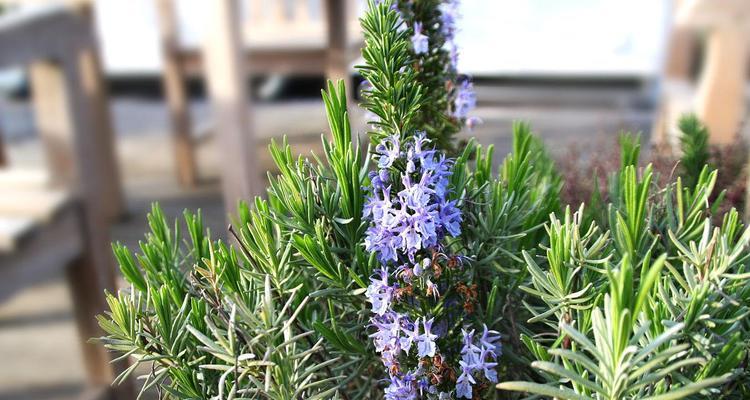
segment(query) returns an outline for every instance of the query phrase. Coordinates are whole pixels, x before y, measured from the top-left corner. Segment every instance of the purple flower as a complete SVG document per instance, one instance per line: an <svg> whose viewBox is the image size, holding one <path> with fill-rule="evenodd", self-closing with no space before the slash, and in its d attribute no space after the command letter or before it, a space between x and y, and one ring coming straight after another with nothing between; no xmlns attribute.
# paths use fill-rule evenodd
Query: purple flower
<svg viewBox="0 0 750 400"><path fill-rule="evenodd" d="M413 226L407 225L402 231L400 235L409 251L410 259L417 250L419 250L422 248L422 238L420 234L416 230Z"/></svg>
<svg viewBox="0 0 750 400"><path fill-rule="evenodd" d="M407 354L411 348L412 344L417 340L419 335L419 331L418 324L413 323L409 323L408 326L402 327L403 336L400 337L399 342L400 348Z"/></svg>
<svg viewBox="0 0 750 400"><path fill-rule="evenodd" d="M412 183L408 175L405 175L403 179L404 189L398 193L398 196L400 203L406 206L413 211L417 211L429 207L431 202L431 196L434 192L427 185L427 178L424 174L422 179L419 183L415 184Z"/></svg>
<svg viewBox="0 0 750 400"><path fill-rule="evenodd" d="M455 70L457 67L459 54L458 47L455 43L451 41L448 45L449 49L449 56L452 68Z"/></svg>
<svg viewBox="0 0 750 400"><path fill-rule="evenodd" d="M413 274L416 276L421 276L424 271L425 270L430 267L432 261L428 258L424 258L421 262L417 262L414 266L413 269Z"/></svg>
<svg viewBox="0 0 750 400"><path fill-rule="evenodd" d="M472 130L479 125L483 124L483 120L481 118L477 117L468 117L466 121L466 126L470 131Z"/></svg>
<svg viewBox="0 0 750 400"><path fill-rule="evenodd" d="M399 158L401 154L400 149L399 138L396 134L385 138L377 145L375 150L378 157L378 167L382 169L390 167L395 160Z"/></svg>
<svg viewBox="0 0 750 400"><path fill-rule="evenodd" d="M376 255L382 266L373 276L366 292L367 301L372 305L371 327L376 331L369 335L391 378L385 392L385 399L415 399L429 393L430 398L447 399L456 393L472 394L473 387L481 372L488 380L496 378L495 343L498 337L488 330L483 336L486 343L481 348L474 343L474 331L466 333L461 358L464 373L457 391L440 392L437 386L431 385L425 371L420 366L404 375L401 368L414 363L406 357L415 357L411 349L416 347L416 358L433 357L439 353L437 340L448 333L445 319L436 320L427 313L421 312L415 321L410 320L412 307L420 307L420 298L415 301L409 296L396 303L395 295L400 283L426 288L427 296L440 297L439 286L431 281L436 278L428 271L432 265L432 254L445 251L441 242L447 235L458 236L461 232L462 215L454 200L448 200L449 188L453 162L442 153L435 150L424 132L416 132L412 138L402 141L395 135L387 138L376 147L374 158L379 169L370 173L370 186L363 213L370 223L365 234L365 248ZM393 282L389 282L388 265L398 266L392 276ZM421 32L419 24L414 30Z"/></svg>
<svg viewBox="0 0 750 400"><path fill-rule="evenodd" d="M400 376L391 376L390 385L384 390L385 399L390 400L409 400L413 399L416 400L418 396L415 377L411 373Z"/></svg>
<svg viewBox="0 0 750 400"><path fill-rule="evenodd" d="M469 366L463 361L460 361L459 363L461 367L461 373L457 381L456 390L456 394L457 398L463 398L472 399L472 385L476 383L475 379L473 378L472 373L473 369Z"/></svg>
<svg viewBox="0 0 750 400"><path fill-rule="evenodd" d="M423 54L429 52L429 41L427 36L422 33L423 26L421 22L415 22L414 27L414 33L411 39L413 46L414 52L417 54Z"/></svg>
<svg viewBox="0 0 750 400"><path fill-rule="evenodd" d="M487 361L490 360L494 360L495 358L494 353L490 350L484 347L481 350L478 362L473 366L474 369L483 371L486 378L488 381L495 383L497 382L497 373L495 369L497 362Z"/></svg>
<svg viewBox="0 0 750 400"><path fill-rule="evenodd" d="M454 237L458 237L461 233L461 229L460 225L462 221L461 211L455 206L455 201L450 201L443 204L440 208L440 220L442 225L450 235Z"/></svg>
<svg viewBox="0 0 750 400"><path fill-rule="evenodd" d="M376 351L380 353L383 363L387 368L397 363L397 358L401 351L401 343L400 339L401 329L401 324L405 322L406 317L389 310L387 313L379 317L373 318L372 325L377 329L375 333L371 334Z"/></svg>
<svg viewBox="0 0 750 400"><path fill-rule="evenodd" d="M387 184L389 183L390 177L386 169L382 169L377 171L371 171L368 175L370 179L372 186L373 192L376 192L385 189Z"/></svg>
<svg viewBox="0 0 750 400"><path fill-rule="evenodd" d="M500 342L501 336L496 331L490 330L485 324L483 327L483 333L480 339L480 345L490 351L493 358L497 357L501 354L502 346Z"/></svg>
<svg viewBox="0 0 750 400"><path fill-rule="evenodd" d="M371 282L366 291L367 300L372 304L372 312L382 317L388 310L390 306L394 292L395 287L388 285L388 271L385 267L378 270L380 276L379 280L374 277L371 278Z"/></svg>
<svg viewBox="0 0 750 400"><path fill-rule="evenodd" d="M390 187L386 187L376 192L373 196L369 197L363 211L365 217L372 215L374 220L386 221L386 222L392 219L394 214L392 204L390 197ZM378 197L378 192L382 193L382 198Z"/></svg>
<svg viewBox="0 0 750 400"><path fill-rule="evenodd" d="M459 85L454 102L454 117L461 119L466 118L468 114L476 105L476 95L473 89L473 84L467 79L462 79Z"/></svg>
<svg viewBox="0 0 750 400"><path fill-rule="evenodd" d="M440 5L441 17L441 30L448 41L452 40L455 36L457 21L459 17L459 10L458 12L459 5L457 0L448 0Z"/></svg>
<svg viewBox="0 0 750 400"><path fill-rule="evenodd" d="M477 361L480 349L473 343L474 329L469 332L462 329L463 341L463 346L461 352L462 360L468 366L474 365Z"/></svg>
<svg viewBox="0 0 750 400"><path fill-rule="evenodd" d="M436 345L434 341L438 336L432 333L431 330L433 319L427 320L424 317L423 322L424 333L417 337L418 357L433 357L436 352Z"/></svg>
<svg viewBox="0 0 750 400"><path fill-rule="evenodd" d="M418 160L422 165L423 169L431 169L425 162L432 159L436 153L435 148L425 149L423 148L432 141L428 139L425 131L419 131L415 133L414 142L411 151L412 157Z"/></svg>
<svg viewBox="0 0 750 400"><path fill-rule="evenodd" d="M472 394L472 385L476 383L473 374L476 373L482 373L487 380L494 383L498 381L496 369L497 364L496 360L499 353L499 344L500 336L494 331L489 330L485 324L482 335L478 340L479 346L475 343L474 330L468 331L462 329L463 341L463 345L461 351L461 360L459 363L462 371L457 382L457 397L471 398Z"/></svg>
<svg viewBox="0 0 750 400"><path fill-rule="evenodd" d="M370 175L372 184L364 209L364 217L371 217L372 223L366 232L365 243L366 250L376 253L381 262L399 261L399 255L407 257L412 264L418 251L436 246L445 234L456 236L460 234L461 213L453 202L446 202L452 162L442 154L437 154L435 150L426 148L429 141L423 131L417 134L412 142L405 143L403 150L396 146L401 143L396 136L391 136L378 145L376 151L380 168L378 172ZM406 161L406 173L401 174L403 189L392 197L390 187L384 187L390 178L390 171L397 160Z"/></svg>

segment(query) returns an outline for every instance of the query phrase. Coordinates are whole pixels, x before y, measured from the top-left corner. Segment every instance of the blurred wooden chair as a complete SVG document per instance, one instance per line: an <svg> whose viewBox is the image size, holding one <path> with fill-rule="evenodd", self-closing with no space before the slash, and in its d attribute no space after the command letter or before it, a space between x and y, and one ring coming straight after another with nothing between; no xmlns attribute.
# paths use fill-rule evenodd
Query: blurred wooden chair
<svg viewBox="0 0 750 400"><path fill-rule="evenodd" d="M245 74L276 74L302 76L324 76L333 80L349 78L349 66L358 56L362 41L355 12L359 4L354 0L273 0L249 0L244 2L247 12L240 30L241 61ZM194 156L192 131L188 107L189 103L184 85L187 77L206 76L204 49L182 47L180 42L174 0L156 0L159 15L164 64L163 82L171 118L172 133L175 140L178 180L185 185L193 185L197 178ZM320 5L320 13L316 14L315 4ZM235 5L235 9L241 13L242 7ZM238 84L246 85L244 78Z"/></svg>
<svg viewBox="0 0 750 400"><path fill-rule="evenodd" d="M110 129L104 126L109 120L100 114L107 102L101 90L95 34L87 11L61 6L52 6L34 10L8 14L0 18L0 67L28 66L37 128L47 154L48 170L26 170L7 165L0 168L0 301L60 270L65 270L75 308L75 315L90 391L99 398L133 398L128 384L115 391L109 386L116 374L123 370L123 363L110 364L111 357L102 346L86 343L90 338L102 335L94 317L105 310L104 289L115 290L116 276L109 246L108 226L114 210L108 202L117 202L120 197Z"/></svg>
<svg viewBox="0 0 750 400"><path fill-rule="evenodd" d="M709 127L711 144L730 144L735 140L747 115L747 87L750 59L750 3L746 0L677 0L675 4L674 21L670 37L663 80L661 101L652 137L655 143L675 149L679 141L676 124L681 114L693 112ZM699 37L702 32L706 38L701 60L697 60L699 44ZM693 76L696 61L700 61L701 72L697 83Z"/></svg>

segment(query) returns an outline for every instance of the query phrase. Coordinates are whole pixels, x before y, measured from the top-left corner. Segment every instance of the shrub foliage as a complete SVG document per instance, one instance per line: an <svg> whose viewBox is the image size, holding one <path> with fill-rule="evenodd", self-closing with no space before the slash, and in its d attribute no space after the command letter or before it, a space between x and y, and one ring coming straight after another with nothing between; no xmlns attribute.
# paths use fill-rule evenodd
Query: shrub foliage
<svg viewBox="0 0 750 400"><path fill-rule="evenodd" d="M513 151L494 169L494 149L471 140L458 145L454 135L471 119L463 113L475 98L455 67L455 1L372 2L361 21L365 37L364 64L358 68L367 82L362 106L371 113L370 147L364 150L350 124L344 85L330 83L322 95L331 133L323 141L323 155L293 156L286 139L268 147L280 173L268 176L267 196L240 203L227 242L212 239L199 213L185 212L181 221L170 222L156 204L147 218L150 229L136 251L114 243L113 251L129 287L108 295L109 310L97 319L106 334L98 340L133 362L116 383L147 367L142 388L171 399L229 399L512 398L538 396L562 399L610 399L747 398L750 385L747 369L750 230L745 228L736 209L724 209L717 171L706 165L710 159L705 128L693 117L681 121L683 156L680 178L663 182L650 164L639 168L640 141L632 135L620 136L621 163L595 189L588 204L561 209L562 179L540 140L526 123L513 124ZM383 219L372 211L378 190L407 190L420 152L419 167L427 177L450 166L425 199L459 211L459 225L432 235L429 247L393 239L405 253L392 256L403 266L394 265L373 249L372 240ZM404 313L397 319L416 321L394 327L396 342L383 343L375 301L383 300ZM501 337L502 347L487 340L476 345L468 331L478 323ZM435 254L426 274L419 257ZM374 286L378 276L390 278L391 285ZM432 339L428 317L438 318ZM435 146L435 153L418 148L422 142ZM405 149L387 147L395 143L414 143ZM423 347L411 351L412 339Z"/></svg>

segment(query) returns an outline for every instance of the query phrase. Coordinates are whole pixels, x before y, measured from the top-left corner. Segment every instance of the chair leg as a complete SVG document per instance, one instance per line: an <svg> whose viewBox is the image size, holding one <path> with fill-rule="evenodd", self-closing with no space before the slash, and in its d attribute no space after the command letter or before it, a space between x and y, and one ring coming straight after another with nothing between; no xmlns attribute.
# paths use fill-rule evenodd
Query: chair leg
<svg viewBox="0 0 750 400"><path fill-rule="evenodd" d="M195 158L195 148L191 138L192 124L190 119L188 94L185 87L186 77L185 69L179 59L180 53L177 29L177 19L175 13L175 5L173 0L157 0L163 59L164 64L162 77L164 94L168 105L173 139L176 149L175 155L177 175L180 184L187 187L193 187L197 183L198 173Z"/></svg>
<svg viewBox="0 0 750 400"><path fill-rule="evenodd" d="M0 129L0 167L2 167L6 166L7 162L7 158L4 141L2 129Z"/></svg>
<svg viewBox="0 0 750 400"><path fill-rule="evenodd" d="M82 348L82 356L89 385L95 386L109 385L114 378L106 349L102 345L89 343L90 339L101 336L102 332L96 323L95 316L104 310L104 300L103 295L99 289L99 284L95 269L88 255L82 255L69 265L67 271L67 277L70 293L73 301L76 324Z"/></svg>
<svg viewBox="0 0 750 400"><path fill-rule="evenodd" d="M105 310L106 304L104 290L116 291L116 279L110 257L106 251L108 238L106 231L91 235L92 230L97 229L89 219L93 216L82 207L78 207L75 211L80 218L83 249L81 255L70 264L66 270L69 289L73 303L76 323L81 344L82 356L86 371L88 383L91 387L108 388L105 398L121 400L135 399L133 379L128 379L116 387L111 386L114 379L129 366L128 360L113 361L117 354L107 351L102 344L88 342L93 338L101 337L103 333L95 318Z"/></svg>
<svg viewBox="0 0 750 400"><path fill-rule="evenodd" d="M327 30L327 41L328 49L326 73L326 78L335 81L340 79L344 79L348 87L349 83L347 48L348 41L347 36L347 1L343 0L326 0L324 5L326 18Z"/></svg>
<svg viewBox="0 0 750 400"><path fill-rule="evenodd" d="M133 382L129 379L115 387L110 386L116 377L130 365L126 359L111 363L116 354L107 351L102 344L91 343L89 339L101 337L103 333L96 321L95 316L103 312L106 303L103 290L100 286L95 266L90 257L84 254L70 264L67 269L67 277L70 293L73 301L75 318L81 345L82 356L87 378L87 384L92 387L105 388L108 394L102 398L122 400L135 398Z"/></svg>

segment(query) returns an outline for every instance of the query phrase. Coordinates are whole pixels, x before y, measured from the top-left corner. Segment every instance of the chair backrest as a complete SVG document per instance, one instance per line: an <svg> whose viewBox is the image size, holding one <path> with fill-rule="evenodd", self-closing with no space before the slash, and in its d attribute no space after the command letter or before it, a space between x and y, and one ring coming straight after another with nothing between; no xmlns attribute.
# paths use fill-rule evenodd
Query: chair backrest
<svg viewBox="0 0 750 400"><path fill-rule="evenodd" d="M249 19L249 23L257 24L270 23L279 23L284 24L296 21L303 22L321 18L321 13L317 12L322 6L322 0L283 0L275 1L251 0L246 0L247 14Z"/></svg>
<svg viewBox="0 0 750 400"><path fill-rule="evenodd" d="M326 38L327 25L325 7L328 0L245 0L244 27L244 38L246 43L255 44L268 44L291 41L312 42L324 42ZM346 0L346 20L347 30L350 31L359 24L357 20L363 0Z"/></svg>
<svg viewBox="0 0 750 400"><path fill-rule="evenodd" d="M323 33L323 16L322 9L323 5L321 0L279 0L275 1L253 0L246 0L244 17L245 23L244 29L250 39L269 40L264 36L276 33L293 36L308 34Z"/></svg>
<svg viewBox="0 0 750 400"><path fill-rule="evenodd" d="M109 112L106 106L106 95L97 52L98 47L92 21L88 9L67 7L62 4L20 10L0 17L0 67L13 67L24 66L28 68L37 129L46 149L50 173L56 184L69 187L91 201L91 207L105 219L121 215L123 200L114 151Z"/></svg>

